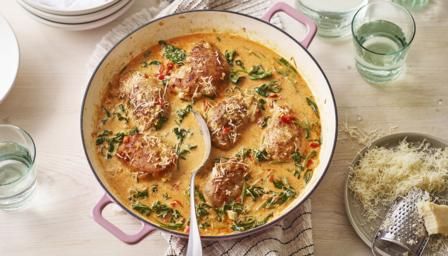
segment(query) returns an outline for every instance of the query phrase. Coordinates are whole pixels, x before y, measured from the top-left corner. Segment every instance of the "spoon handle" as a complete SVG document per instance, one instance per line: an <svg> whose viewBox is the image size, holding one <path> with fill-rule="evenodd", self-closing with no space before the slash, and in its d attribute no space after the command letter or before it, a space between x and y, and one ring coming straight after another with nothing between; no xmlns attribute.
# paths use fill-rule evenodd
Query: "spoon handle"
<svg viewBox="0 0 448 256"><path fill-rule="evenodd" d="M188 247L187 251L186 256L202 256L202 245L199 230L196 216L195 205L194 203L190 203L190 227L189 232ZM194 202L195 198L195 189L194 182L196 174L196 172L194 172L191 177L190 188L190 202Z"/></svg>
<svg viewBox="0 0 448 256"><path fill-rule="evenodd" d="M203 166L207 161L210 155L211 149L211 142L210 133L207 125L205 121L200 114L195 111L192 111L197 121L200 126L201 131L204 141L204 157L198 169L193 172L191 176L190 185L190 225L189 234L188 247L186 255L189 256L202 256L202 246L200 234L198 225L197 220L195 208L195 178L197 173Z"/></svg>

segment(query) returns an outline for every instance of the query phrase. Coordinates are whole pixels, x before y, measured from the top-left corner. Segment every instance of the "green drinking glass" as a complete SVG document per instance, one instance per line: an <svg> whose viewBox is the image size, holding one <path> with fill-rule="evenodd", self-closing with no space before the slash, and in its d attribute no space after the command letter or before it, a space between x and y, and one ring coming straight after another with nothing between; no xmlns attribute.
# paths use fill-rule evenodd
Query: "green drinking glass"
<svg viewBox="0 0 448 256"><path fill-rule="evenodd" d="M29 133L18 127L12 125L0 124L0 210L12 210L21 207L27 202L28 202L35 189L36 183L36 170L35 166L36 148L34 142Z"/></svg>
<svg viewBox="0 0 448 256"><path fill-rule="evenodd" d="M377 84L383 84L398 78L405 68L405 62L407 54L415 35L416 27L414 19L409 11L404 7L389 1L379 1L370 3L360 8L353 18L352 25L352 29L353 39L356 51L355 59L357 68L362 77L370 83Z"/></svg>
<svg viewBox="0 0 448 256"><path fill-rule="evenodd" d="M428 4L430 0L393 0L393 2L397 3L411 9L419 9L424 7Z"/></svg>

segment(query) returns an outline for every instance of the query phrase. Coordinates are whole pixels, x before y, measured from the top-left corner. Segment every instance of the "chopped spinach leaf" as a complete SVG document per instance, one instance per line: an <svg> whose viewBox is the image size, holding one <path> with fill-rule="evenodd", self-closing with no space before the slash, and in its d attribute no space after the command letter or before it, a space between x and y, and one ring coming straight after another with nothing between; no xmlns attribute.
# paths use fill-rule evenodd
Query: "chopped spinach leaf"
<svg viewBox="0 0 448 256"><path fill-rule="evenodd" d="M164 57L173 62L177 64L182 64L186 57L186 53L185 50L181 49L164 41L159 41L159 43L163 48L164 53Z"/></svg>
<svg viewBox="0 0 448 256"><path fill-rule="evenodd" d="M161 65L161 62L157 60L151 60L153 61L149 62L149 65Z"/></svg>
<svg viewBox="0 0 448 256"><path fill-rule="evenodd" d="M311 169L309 169L305 172L304 177L305 183L307 183L311 180L313 173Z"/></svg>
<svg viewBox="0 0 448 256"><path fill-rule="evenodd" d="M134 201L138 199L143 199L148 197L148 188L144 188L146 189L140 190L136 189L130 190L130 195L128 199L132 201Z"/></svg>
<svg viewBox="0 0 448 256"><path fill-rule="evenodd" d="M236 157L243 160L250 156L252 150L251 149L243 148L236 154Z"/></svg>
<svg viewBox="0 0 448 256"><path fill-rule="evenodd" d="M250 196L254 201L259 198L263 195L265 194L265 192L263 188L258 186L253 185L253 186L246 187L245 191L244 192L246 196Z"/></svg>
<svg viewBox="0 0 448 256"><path fill-rule="evenodd" d="M228 211L232 211L236 213L237 214L241 214L244 210L244 206L240 203L238 203L234 201L230 202L226 202L223 206L218 208L214 208L215 212L216 212L218 221L223 221L224 219L225 213Z"/></svg>
<svg viewBox="0 0 448 256"><path fill-rule="evenodd" d="M274 80L270 81L261 85L260 86L255 88L255 92L261 96L266 97L267 97L272 93L278 93L281 91L281 87L278 85L278 81L277 80Z"/></svg>
<svg viewBox="0 0 448 256"><path fill-rule="evenodd" d="M114 136L111 131L107 130L103 130L102 132L97 135L96 141L96 145L105 148L102 146L105 142L107 146L106 158L108 159L112 158L113 155L117 146L121 144L125 135L132 135L137 131L135 127L129 131L125 132L117 132Z"/></svg>
<svg viewBox="0 0 448 256"><path fill-rule="evenodd" d="M264 224L267 223L268 220L273 217L273 214L271 212L269 215L264 218L264 219L259 221L254 218L255 217L249 216L245 216L245 217L234 221L231 228L235 231L244 231L255 228Z"/></svg>
<svg viewBox="0 0 448 256"><path fill-rule="evenodd" d="M176 136L177 140L181 143L182 143L187 135L188 135L189 131L185 129L177 127L176 126L173 130L173 131Z"/></svg>
<svg viewBox="0 0 448 256"><path fill-rule="evenodd" d="M272 181L274 185L275 188L283 190L280 192L270 192L271 196L266 200L262 207L269 209L273 208L284 203L290 199L295 197L296 196L296 192L294 190L289 184L286 178L282 178L284 179L273 179Z"/></svg>
<svg viewBox="0 0 448 256"><path fill-rule="evenodd" d="M145 68L152 65L161 65L161 62L157 60L153 60L149 62L148 61L144 61L142 64L143 67Z"/></svg>
<svg viewBox="0 0 448 256"><path fill-rule="evenodd" d="M169 193L165 193L161 196L166 200L168 200L172 198L167 194Z"/></svg>
<svg viewBox="0 0 448 256"><path fill-rule="evenodd" d="M200 201L204 203L205 202L206 202L205 198L203 194L200 190L199 187L195 186L195 196L199 198Z"/></svg>
<svg viewBox="0 0 448 256"><path fill-rule="evenodd" d="M263 111L267 108L265 108L266 103L267 103L265 99L261 98L257 100L257 109L261 111Z"/></svg>
<svg viewBox="0 0 448 256"><path fill-rule="evenodd" d="M279 60L278 58L278 63L279 63L285 67L289 70L297 74L297 70L285 59L282 56Z"/></svg>
<svg viewBox="0 0 448 256"><path fill-rule="evenodd" d="M163 126L168 120L168 118L167 117L163 115L159 115L157 120L155 124L154 125L154 126L156 130L160 130Z"/></svg>
<svg viewBox="0 0 448 256"><path fill-rule="evenodd" d="M157 184L153 184L151 188L151 191L154 193L158 192L158 185Z"/></svg>
<svg viewBox="0 0 448 256"><path fill-rule="evenodd" d="M268 120L270 119L270 116L266 116L262 118L261 122L259 122L259 126L262 128L266 128L268 124Z"/></svg>
<svg viewBox="0 0 448 256"><path fill-rule="evenodd" d="M255 158L257 162L260 162L268 160L268 154L266 150L264 149L262 150L254 150L254 152Z"/></svg>
<svg viewBox="0 0 448 256"><path fill-rule="evenodd" d="M292 153L291 157L295 164L296 165L300 165L302 161L302 155L297 151L296 151Z"/></svg>
<svg viewBox="0 0 448 256"><path fill-rule="evenodd" d="M109 111L104 107L102 108L105 113L105 114L101 121L102 123L103 124L104 124L110 119L111 115L110 111Z"/></svg>
<svg viewBox="0 0 448 256"><path fill-rule="evenodd" d="M231 71L229 75L229 79L232 83L237 84L238 84L239 80L245 76L243 76L241 75L241 71Z"/></svg>
<svg viewBox="0 0 448 256"><path fill-rule="evenodd" d="M185 220L181 220L180 222L171 223L170 221L170 223L166 223L158 221L158 222L160 226L165 228L174 230L178 230L184 227L185 223Z"/></svg>
<svg viewBox="0 0 448 256"><path fill-rule="evenodd" d="M128 120L127 114L128 114L123 104L119 104L117 110L113 113L114 117L115 115L119 121L125 121L123 122L128 123L129 119Z"/></svg>
<svg viewBox="0 0 448 256"><path fill-rule="evenodd" d="M266 78L271 76L272 74L272 72L268 71L267 72L261 64L258 65L252 66L252 67L248 72L249 78L252 80L258 80Z"/></svg>
<svg viewBox="0 0 448 256"><path fill-rule="evenodd" d="M228 63L228 64L233 65L234 59L236 52L235 50L225 50L225 58Z"/></svg>
<svg viewBox="0 0 448 256"><path fill-rule="evenodd" d="M202 222L199 224L199 228L201 229L205 229L211 227L210 223L208 222Z"/></svg>
<svg viewBox="0 0 448 256"><path fill-rule="evenodd" d="M192 109L192 105L190 104L189 104L184 108L182 109L178 109L176 112L176 113L178 117L178 123L182 123L185 117L190 113Z"/></svg>
<svg viewBox="0 0 448 256"><path fill-rule="evenodd" d="M196 216L199 218L201 218L205 216L209 215L209 211L208 211L211 207L211 206L205 203L198 203L200 204L196 204Z"/></svg>
<svg viewBox="0 0 448 256"><path fill-rule="evenodd" d="M306 97L307 104L308 104L316 115L318 118L319 116L319 111L317 105L310 97Z"/></svg>
<svg viewBox="0 0 448 256"><path fill-rule="evenodd" d="M150 207L139 202L132 204L132 208L141 214L147 216L150 214L151 214L152 211Z"/></svg>

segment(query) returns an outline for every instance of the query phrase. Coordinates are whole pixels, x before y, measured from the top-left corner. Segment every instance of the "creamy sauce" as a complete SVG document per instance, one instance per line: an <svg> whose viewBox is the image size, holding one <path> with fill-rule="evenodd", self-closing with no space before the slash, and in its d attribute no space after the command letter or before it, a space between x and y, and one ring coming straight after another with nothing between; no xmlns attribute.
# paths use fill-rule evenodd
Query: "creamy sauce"
<svg viewBox="0 0 448 256"><path fill-rule="evenodd" d="M305 153L302 165L304 169L298 172L294 160L278 163L271 161L256 161L253 152L245 161L249 166L249 175L245 182L245 188L256 186L260 187L265 191L273 191L279 193L283 190L274 186L274 180L286 180L290 187L296 194L282 203L277 204L272 207L265 207L270 193L266 193L255 199L245 193L236 201L244 207L244 211L236 217L232 210L220 217L214 207L205 207L205 212L199 219L202 235L223 235L252 228L262 224L282 214L283 210L300 194L312 174L312 170L317 167L320 143L320 121L315 109L311 106L309 100L313 101L313 97L303 78L296 72L284 73L288 66L279 62L281 57L271 50L256 43L235 35L210 33L211 34L197 34L169 40L169 43L184 50L188 53L195 43L202 40L212 43L223 53L227 50L236 50L235 60L241 60L247 69L255 65L263 64L264 69L273 72L271 77L259 80L252 80L245 77L236 85L227 80L215 99L204 98L197 100L193 103L180 100L174 93L167 92L167 98L170 103L170 113L167 121L160 130L150 130L137 132L151 134L160 138L174 147L179 143L173 131L176 126L190 130L183 143L183 147L192 148L184 155L185 159L180 159L176 168L154 176L139 177L112 152L107 158L108 143L98 144L98 154L107 182L121 202L125 202L126 206L155 224L181 232L188 232L189 204L188 190L190 174L201 162L204 148L203 141L194 117L190 112L179 125L177 110L183 109L189 104L205 117L208 107L229 96L242 92L255 95L257 99L261 98L266 101L266 109L261 115L270 116L272 101L288 106L294 111L295 117L302 125L307 127L308 136L302 140ZM114 135L121 131L126 132L137 126L132 118L123 113L120 121L119 114L114 114L120 104L127 105L117 95L119 77L136 71L142 72L151 77L156 77L160 69L159 65L149 65L151 61L156 60L166 65L168 61L163 55L161 46L156 45L133 60L109 85L109 93L105 94L98 112L97 129L98 133L92 135L96 137L104 130L112 131ZM254 122L245 125L241 131L241 136L237 143L228 150L213 148L209 162L197 176L196 185L200 192L202 190L216 158L233 157L244 149L256 150L260 148L264 128ZM272 97L262 97L254 92L255 88L272 80L277 80L281 90ZM173 221L169 220L173 212L168 212L167 216L156 212L150 206L158 201L179 213L184 217ZM137 203L148 207L152 210L151 214L135 207ZM147 191L139 195L135 195L136 191ZM290 68L294 67L294 61L289 61ZM198 197L197 202L207 204ZM250 224L254 218L256 224ZM170 226L170 221L177 224ZM310 154L311 160L305 157Z"/></svg>

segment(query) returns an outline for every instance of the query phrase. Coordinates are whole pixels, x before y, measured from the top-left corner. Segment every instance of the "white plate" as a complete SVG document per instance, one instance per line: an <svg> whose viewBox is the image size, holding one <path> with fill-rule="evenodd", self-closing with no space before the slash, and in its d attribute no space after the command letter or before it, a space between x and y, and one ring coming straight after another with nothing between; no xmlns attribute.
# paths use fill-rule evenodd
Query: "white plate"
<svg viewBox="0 0 448 256"><path fill-rule="evenodd" d="M24 0L27 4L31 6L44 12L45 12L58 15L68 15L66 16L75 15L81 15L93 13L104 9L109 7L114 4L121 0L103 0L105 1L101 4L97 4L99 3L86 7L82 8L62 8L58 6L45 5L35 0ZM66 0L61 0L62 3Z"/></svg>
<svg viewBox="0 0 448 256"><path fill-rule="evenodd" d="M19 47L14 33L12 29L6 20L0 15L0 79L0 103L3 101L9 92L13 85L18 71L19 65Z"/></svg>
<svg viewBox="0 0 448 256"><path fill-rule="evenodd" d="M380 209L382 216L372 221L367 221L363 214L362 204L356 199L354 194L350 191L349 186L350 176L348 175L346 180L345 189L345 206L348 219L357 234L367 246L371 247L373 238L382 220L385 217L388 207ZM371 145L365 148L357 154L351 165L354 166L358 164L364 154L373 147L383 147L387 148L396 146L405 139L410 143L421 143L422 141L426 141L430 143L433 148L443 148L448 147L448 144L442 140L432 136L416 133L398 133L396 134L392 134L381 138L371 143ZM448 194L444 194L442 195L438 195L442 200L448 199Z"/></svg>
<svg viewBox="0 0 448 256"><path fill-rule="evenodd" d="M126 12L131 6L134 2L134 0L128 0L130 1L124 0L128 3L116 12L102 19L93 22L79 23L72 24L68 23L64 23L54 22L43 18L29 11L27 11L33 19L46 25L65 30L70 31L78 31L87 30L95 28L102 26L111 22Z"/></svg>
<svg viewBox="0 0 448 256"><path fill-rule="evenodd" d="M96 12L84 15L65 16L48 13L40 10L28 4L27 4L26 0L16 0L22 7L36 15L42 18L53 22L74 24L92 22L102 19L114 13L119 10L128 3L128 0L121 0L107 8Z"/></svg>

